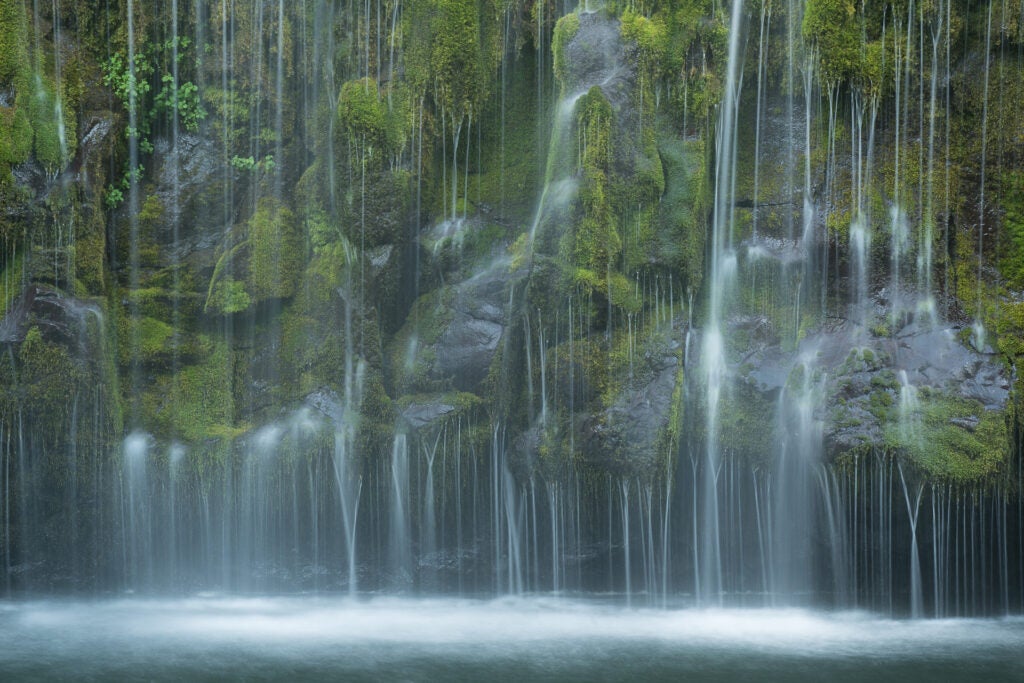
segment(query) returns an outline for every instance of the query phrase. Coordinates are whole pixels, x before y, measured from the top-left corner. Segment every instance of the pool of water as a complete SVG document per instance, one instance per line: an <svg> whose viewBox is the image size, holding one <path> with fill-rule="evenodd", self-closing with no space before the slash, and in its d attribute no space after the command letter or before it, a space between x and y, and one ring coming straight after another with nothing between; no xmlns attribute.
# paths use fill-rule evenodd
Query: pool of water
<svg viewBox="0 0 1024 683"><path fill-rule="evenodd" d="M1024 681L1024 618L913 621L884 619L865 613L830 613L807 610L768 610L631 609L594 601L545 598L483 600L290 597L249 598L205 596L181 599L0 602L0 680L263 680L508 681L698 680L871 681Z"/></svg>

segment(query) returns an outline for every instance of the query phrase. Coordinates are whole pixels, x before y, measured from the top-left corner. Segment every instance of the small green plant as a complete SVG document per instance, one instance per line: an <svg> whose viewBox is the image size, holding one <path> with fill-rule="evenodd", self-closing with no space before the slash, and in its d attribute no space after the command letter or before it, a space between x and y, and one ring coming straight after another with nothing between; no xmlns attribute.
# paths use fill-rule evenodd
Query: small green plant
<svg viewBox="0 0 1024 683"><path fill-rule="evenodd" d="M104 196L104 202L108 208L113 209L120 205L124 200L124 193L118 186L110 185L107 189Z"/></svg>
<svg viewBox="0 0 1024 683"><path fill-rule="evenodd" d="M267 155L262 159L257 161L253 156L245 157L234 155L230 162L232 167L240 171L251 171L255 170L269 172L275 168L275 163L273 155Z"/></svg>
<svg viewBox="0 0 1024 683"><path fill-rule="evenodd" d="M149 138L153 122L162 117L170 119L176 116L182 127L191 132L198 130L199 124L207 114L201 103L197 85L190 81L182 81L181 76L176 79L173 73L157 72L155 64L172 64L172 53L180 66L191 45L190 38L180 36L161 43L150 43L130 58L121 53L114 53L103 66L105 84L111 88L127 110L135 115L135 126L126 127L127 138L138 140L139 149L144 153L150 153L154 150Z"/></svg>
<svg viewBox="0 0 1024 683"><path fill-rule="evenodd" d="M256 161L252 156L246 157L241 157L236 155L232 157L230 162L233 168L242 171L249 171L254 169L256 165Z"/></svg>

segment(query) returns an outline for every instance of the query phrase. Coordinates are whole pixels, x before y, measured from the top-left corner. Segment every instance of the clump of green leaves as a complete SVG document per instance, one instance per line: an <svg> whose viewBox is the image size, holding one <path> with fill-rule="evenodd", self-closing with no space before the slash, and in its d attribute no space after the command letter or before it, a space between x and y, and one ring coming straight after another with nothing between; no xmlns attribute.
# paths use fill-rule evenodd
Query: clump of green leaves
<svg viewBox="0 0 1024 683"><path fill-rule="evenodd" d="M274 169L275 163L273 155L266 155L263 159L257 160L253 156L243 157L236 155L230 161L232 167L240 171L264 171L269 172Z"/></svg>
<svg viewBox="0 0 1024 683"><path fill-rule="evenodd" d="M191 46L191 38L179 36L160 43L150 43L130 57L121 52L114 53L103 66L105 84L110 87L128 112L134 115L134 124L126 128L126 137L137 142L139 151L145 154L152 153L153 147L150 137L154 124L160 121L168 123L176 119L184 130L195 133L207 113L201 102L196 84L164 70L158 70L155 65L176 63L180 66L187 63L186 57ZM125 192L141 173L142 167L127 168L123 178L107 188L105 200L108 207L114 208L123 201Z"/></svg>

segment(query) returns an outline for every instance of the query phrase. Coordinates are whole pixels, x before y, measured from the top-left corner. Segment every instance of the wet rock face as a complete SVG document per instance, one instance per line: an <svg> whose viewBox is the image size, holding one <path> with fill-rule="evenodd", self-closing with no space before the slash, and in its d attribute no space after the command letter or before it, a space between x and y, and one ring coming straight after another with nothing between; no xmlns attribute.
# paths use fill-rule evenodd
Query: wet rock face
<svg viewBox="0 0 1024 683"><path fill-rule="evenodd" d="M221 157L213 142L194 134L181 134L175 146L166 138L159 138L154 143L154 160L157 170L155 174L156 184L152 195L159 199L162 211L157 237L162 242L168 243L173 240L176 226L180 238L196 232L203 233L209 228L220 226L224 224L222 183L225 179L225 170ZM221 210L211 212L211 207L216 207ZM209 248L204 243L197 248Z"/></svg>
<svg viewBox="0 0 1024 683"><path fill-rule="evenodd" d="M949 391L965 398L976 400L988 410L998 410L1005 407L1010 389L1010 380L994 355L990 353L980 353L960 343L958 339L958 330L954 328L932 330L919 328L916 324L909 324L896 335L894 354L900 367L906 369L910 383L916 386L925 385Z"/></svg>
<svg viewBox="0 0 1024 683"><path fill-rule="evenodd" d="M579 29L565 47L564 62L566 66L564 86L567 94L572 94L593 84L598 84L606 87L622 74L626 67L622 59L623 46L620 35L620 26L618 21L609 21L599 13L579 13Z"/></svg>
<svg viewBox="0 0 1024 683"><path fill-rule="evenodd" d="M446 402L441 397L433 401L411 403L402 413L402 417L414 431L435 423L456 411L456 407Z"/></svg>
<svg viewBox="0 0 1024 683"><path fill-rule="evenodd" d="M30 195L37 201L45 198L55 184L52 178L35 158L30 159L12 168L11 170L15 183L22 188L28 190ZM32 203L26 202L9 202L4 208L4 213L9 216L26 217Z"/></svg>
<svg viewBox="0 0 1024 683"><path fill-rule="evenodd" d="M103 191L102 182L106 175L106 169L102 166L114 152L113 148L116 143L114 132L114 116L108 112L96 112L90 116L84 127L85 132L78 144L76 156L71 166L71 170L78 173L79 179L83 182L94 192Z"/></svg>
<svg viewBox="0 0 1024 683"><path fill-rule="evenodd" d="M436 360L431 373L437 379L450 378L454 387L463 391L475 391L486 377L505 328L505 306L507 302L508 270L499 265L486 272L456 285L452 306L454 317L442 334L436 349Z"/></svg>
<svg viewBox="0 0 1024 683"><path fill-rule="evenodd" d="M94 306L73 298L64 296L56 291L37 285L31 285L21 294L4 317L0 321L0 343L17 343L23 341L28 330L33 326L37 326L45 338L74 350L79 345L88 314L99 315L99 309Z"/></svg>
<svg viewBox="0 0 1024 683"><path fill-rule="evenodd" d="M306 396L304 402L306 406L318 412L335 423L336 425L340 425L344 416L344 407L342 401L337 392L322 387Z"/></svg>
<svg viewBox="0 0 1024 683"><path fill-rule="evenodd" d="M583 453L604 471L624 476L653 475L663 453L658 448L665 435L672 417L673 397L679 377L679 359L674 351L678 344L673 343L642 358L641 378L627 387L607 409L587 419L583 426Z"/></svg>
<svg viewBox="0 0 1024 683"><path fill-rule="evenodd" d="M823 379L823 400L815 415L823 422L826 458L834 458L854 448L881 447L886 443L886 430L896 420L902 387L910 387L939 401L954 401L967 413L950 416L948 423L973 434L986 411L1003 411L1007 406L1011 382L997 356L980 353L963 344L956 327L909 322L890 337L877 337L847 320L810 335L803 340L796 351L786 352L777 344L763 343L746 356L735 370L737 378L767 397L774 397L786 389L795 369L805 362Z"/></svg>

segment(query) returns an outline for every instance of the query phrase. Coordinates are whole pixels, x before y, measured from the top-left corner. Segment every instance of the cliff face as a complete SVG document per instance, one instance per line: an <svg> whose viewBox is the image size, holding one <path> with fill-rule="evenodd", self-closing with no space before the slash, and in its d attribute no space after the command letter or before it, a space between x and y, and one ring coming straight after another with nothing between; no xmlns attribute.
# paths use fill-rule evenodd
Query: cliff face
<svg viewBox="0 0 1024 683"><path fill-rule="evenodd" d="M160 558L174 565L217 518L239 538L266 521L266 546L232 539L224 565L279 563L279 551L332 557L360 555L399 584L417 571L409 551L436 571L481 576L488 558L462 555L471 513L461 497L485 486L493 518L487 535L500 565L515 534L538 527L535 499L547 497L554 553L575 534L576 562L625 551L596 530L607 508L627 521L663 506L666 529L673 488L698 487L705 446L755 472L770 471L796 431L813 441L813 459L840 473L874 457L901 464L914 482L1015 495L1019 466L1016 366L1024 347L1024 116L1021 18L1002 5L863 8L824 0L778 9L766 3L743 5L741 79L727 80L729 18L718 5L695 0L565 11L556 4L417 0L344 10L328 2L43 4L0 0L0 444L10 496L2 536L9 583L29 585L33 566L46 565L44 583L160 581ZM709 395L706 362L712 289L718 287L725 344L722 394ZM345 544L281 535L321 518L344 519ZM724 135L735 136L733 172L723 181L718 151ZM208 538L193 584L207 582L215 553ZM91 551L117 541L134 560ZM380 537L404 533L410 549L387 547ZM735 102L734 130L721 130L726 103ZM566 570L555 563L542 574L556 586ZM786 405L814 404L803 423ZM205 513L180 512L202 500Z"/></svg>

